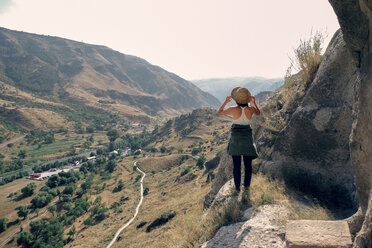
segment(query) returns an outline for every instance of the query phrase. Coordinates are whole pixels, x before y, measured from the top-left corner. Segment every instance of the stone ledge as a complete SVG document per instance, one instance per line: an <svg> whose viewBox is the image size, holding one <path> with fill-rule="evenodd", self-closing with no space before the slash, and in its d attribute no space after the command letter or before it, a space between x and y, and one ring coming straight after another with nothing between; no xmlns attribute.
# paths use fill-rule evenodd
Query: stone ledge
<svg viewBox="0 0 372 248"><path fill-rule="evenodd" d="M286 226L286 244L288 248L348 248L352 246L352 241L348 225L346 221L332 221L310 220L298 220L294 221L289 221Z"/></svg>

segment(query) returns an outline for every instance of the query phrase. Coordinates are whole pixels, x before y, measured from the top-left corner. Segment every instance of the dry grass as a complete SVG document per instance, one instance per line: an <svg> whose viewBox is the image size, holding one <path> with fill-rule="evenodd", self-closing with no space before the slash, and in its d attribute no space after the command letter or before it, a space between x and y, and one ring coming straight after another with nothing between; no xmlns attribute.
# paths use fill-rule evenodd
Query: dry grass
<svg viewBox="0 0 372 248"><path fill-rule="evenodd" d="M243 210L244 210L252 206L256 208L261 205L266 204L279 204L288 208L290 212L290 219L309 219L328 220L332 219L331 213L325 208L316 203L313 199L307 199L307 201L299 201L299 195L295 192L288 191L288 189L281 183L275 180L271 180L266 176L262 174L254 174L249 192L250 193L243 193L238 200L234 199L229 202L229 204L222 208L208 211L202 219L201 215L189 216L189 219L185 219L186 224L186 228L183 234L187 233L184 237L184 241L176 247L195 247L199 246L206 241L212 238L220 227L226 225L239 221Z"/></svg>
<svg viewBox="0 0 372 248"><path fill-rule="evenodd" d="M286 77L291 76L292 74L292 69L296 70L296 71L300 72L302 78L304 83L311 81L323 57L322 54L322 46L326 35L317 30L314 35L311 31L310 39L304 40L300 40L300 43L298 47L294 49L294 53L295 57L291 59L291 66L288 68Z"/></svg>
<svg viewBox="0 0 372 248"><path fill-rule="evenodd" d="M185 168L192 165L187 162L178 167L173 167L168 171L161 172L153 174L146 172L145 183L149 190L149 194L145 197L138 216L134 222L122 233L122 239L112 247L174 247L182 243L186 236L191 234L185 230L189 227L194 225L189 223L202 214L203 208L203 202L205 194L210 190L209 185L205 184L206 177L202 175L202 171L196 170L194 166L189 173L193 173L198 176L196 179L182 183L177 182L176 179ZM176 216L166 224L155 229L149 233L145 232L146 227L153 221L164 213L171 211L176 211ZM136 230L136 226L144 220L148 223L143 227ZM165 183L158 184L161 180Z"/></svg>
<svg viewBox="0 0 372 248"><path fill-rule="evenodd" d="M138 166L145 171L150 173L153 171L158 172L164 170L168 170L172 167L177 166L178 161L181 159L182 155L174 154L172 155L167 155L160 157L153 157L145 158L141 160L138 162Z"/></svg>
<svg viewBox="0 0 372 248"><path fill-rule="evenodd" d="M92 226L84 226L83 221L89 217L90 213L85 214L77 219L74 224L77 230L74 241L65 246L68 247L103 247L110 241L117 229L119 229L121 225L133 217L135 209L140 197L139 190L134 180L138 173L131 170L131 166L133 165L133 161L125 160L118 164L117 170L112 175L111 179L107 180L101 180L101 178L98 174L94 178L94 183L90 192L88 195L89 201L94 201L98 196L102 197L102 204L109 208L115 202L119 202L122 196L130 198L124 203L116 209L118 210L110 209L108 213L108 217L102 221ZM114 193L113 191L120 179L124 182L124 187L122 191ZM94 187L97 186L102 187L103 183L107 185L105 189L100 193L96 195Z"/></svg>

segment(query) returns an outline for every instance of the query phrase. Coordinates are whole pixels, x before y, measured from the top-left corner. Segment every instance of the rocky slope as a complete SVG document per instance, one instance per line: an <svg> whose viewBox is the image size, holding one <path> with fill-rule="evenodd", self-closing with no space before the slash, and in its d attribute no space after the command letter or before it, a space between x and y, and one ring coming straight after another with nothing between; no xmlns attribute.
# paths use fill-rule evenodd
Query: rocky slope
<svg viewBox="0 0 372 248"><path fill-rule="evenodd" d="M207 106L218 107L219 101L211 95L202 91L190 82L183 79L178 76L135 56L126 55L113 50L107 47L92 45L56 37L45 36L21 32L0 28L0 81L13 86L20 92L26 92L38 97L70 106L74 109L83 108L82 112L89 112L118 114L128 119L133 118L148 121L156 116L168 116L188 112L193 109ZM15 98L8 95L1 96L11 102Z"/></svg>

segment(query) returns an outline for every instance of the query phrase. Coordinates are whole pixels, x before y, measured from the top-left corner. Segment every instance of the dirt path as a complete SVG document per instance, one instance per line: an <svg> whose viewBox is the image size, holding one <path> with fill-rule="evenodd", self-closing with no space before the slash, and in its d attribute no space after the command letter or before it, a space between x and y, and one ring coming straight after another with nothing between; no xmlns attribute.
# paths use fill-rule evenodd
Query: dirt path
<svg viewBox="0 0 372 248"><path fill-rule="evenodd" d="M24 134L23 136L19 136L11 139L1 144L0 145L0 149L1 149L8 145L8 144L16 142L26 137L25 136Z"/></svg>
<svg viewBox="0 0 372 248"><path fill-rule="evenodd" d="M134 216L116 232L113 238L109 244L106 248L110 248L114 243L117 239L120 233L128 226L133 222L137 215L139 211L139 209L143 201L143 182L144 178L146 175L146 173L141 170L137 167L136 168L137 170L143 174L143 178L142 176L140 183L141 181L141 198L139 203L137 206L136 211ZM134 164L136 167L137 161Z"/></svg>

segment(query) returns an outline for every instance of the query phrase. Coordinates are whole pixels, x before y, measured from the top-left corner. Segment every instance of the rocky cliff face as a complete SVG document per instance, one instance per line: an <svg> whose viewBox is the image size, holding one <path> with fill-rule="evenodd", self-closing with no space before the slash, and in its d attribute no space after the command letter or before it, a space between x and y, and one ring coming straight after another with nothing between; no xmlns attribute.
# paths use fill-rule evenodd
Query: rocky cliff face
<svg viewBox="0 0 372 248"><path fill-rule="evenodd" d="M354 118L353 119L352 132L350 136L350 150L351 162L355 178L355 182L359 198L359 210L349 221L352 231L357 233L354 243L354 247L372 247L372 168L371 164L372 158L372 118L371 114L372 98L372 38L371 34L372 28L372 2L367 0L329 0L338 18L344 37L346 43L353 56L353 60L360 74L360 80L356 87L356 101L353 107Z"/></svg>
<svg viewBox="0 0 372 248"><path fill-rule="evenodd" d="M330 207L337 208L350 209L357 208L357 204L349 148L349 137L353 120L352 115L352 107L355 101L355 86L359 81L359 73L352 61L352 57L343 40L341 32L337 32L329 45L315 77L286 127L279 133L273 146L271 158L274 163L266 164L262 168L270 171L269 167L281 167L280 175L287 183L306 193L312 194L327 202Z"/></svg>

